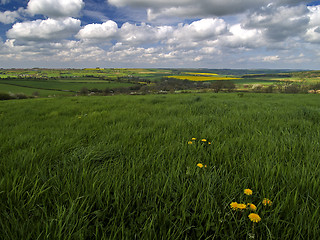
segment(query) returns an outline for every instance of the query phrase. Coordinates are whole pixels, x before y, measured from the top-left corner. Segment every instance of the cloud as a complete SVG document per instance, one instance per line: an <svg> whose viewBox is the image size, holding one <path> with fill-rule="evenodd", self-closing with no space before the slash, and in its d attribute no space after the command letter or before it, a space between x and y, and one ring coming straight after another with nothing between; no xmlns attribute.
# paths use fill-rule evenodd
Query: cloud
<svg viewBox="0 0 320 240"><path fill-rule="evenodd" d="M236 0L231 0L227 1L223 0L204 0L200 1L188 0L178 0L174 1L170 0L152 0L154 1L146 0L108 0L109 3L115 6L120 7L126 6L148 8L148 16L150 20L157 18L161 16L167 16L194 17L206 17L214 15L215 16L224 16L234 14L243 13L251 9L257 9L270 4L273 4L277 6L296 5L302 3L309 2L305 0L244 0L240 1Z"/></svg>
<svg viewBox="0 0 320 240"><path fill-rule="evenodd" d="M308 16L310 17L310 25L311 27L320 26L320 5L317 6L309 7L308 8L309 12Z"/></svg>
<svg viewBox="0 0 320 240"><path fill-rule="evenodd" d="M109 40L115 37L117 33L118 29L118 28L117 24L113 21L112 20L108 20L102 24L91 24L87 25L79 31L79 32L76 36L77 38L84 39L96 39Z"/></svg>
<svg viewBox="0 0 320 240"><path fill-rule="evenodd" d="M266 45L267 44L264 38L262 31L258 29L247 29L243 28L241 24L237 24L230 26L229 29L230 34L223 37L219 39L219 45L225 47L229 48L244 49L253 49L261 47Z"/></svg>
<svg viewBox="0 0 320 240"><path fill-rule="evenodd" d="M280 59L278 55L274 56L269 56L263 57L263 61L266 62L270 62L279 61Z"/></svg>
<svg viewBox="0 0 320 240"><path fill-rule="evenodd" d="M310 20L308 28L304 37L304 38L307 42L316 43L320 43L320 6L316 6L312 7L308 7L309 11L308 17L309 15L310 19Z"/></svg>
<svg viewBox="0 0 320 240"><path fill-rule="evenodd" d="M120 36L120 41L128 44L134 45L149 44L156 43L163 40L168 36L171 34L173 28L169 26L167 26L153 27L144 23L138 26L133 24L128 23L124 23L126 24L123 24L119 32Z"/></svg>
<svg viewBox="0 0 320 240"><path fill-rule="evenodd" d="M139 25L132 24L127 22L122 25L119 29L117 25L113 20L109 20L101 24L90 24L83 27L76 36L78 38L83 40L87 40L95 42L99 41L102 42L106 42L111 40L115 40L118 42L133 46L144 44L149 44L156 43L163 40L169 36L172 32L173 28L169 26L159 26L154 27L150 25L143 23Z"/></svg>
<svg viewBox="0 0 320 240"><path fill-rule="evenodd" d="M77 17L84 6L84 4L83 0L30 0L27 9L30 14L34 15L39 14L53 18L64 17Z"/></svg>
<svg viewBox="0 0 320 240"><path fill-rule="evenodd" d="M7 37L10 39L15 39L25 41L39 41L48 40L48 41L67 38L78 32L80 28L81 21L73 18L69 18L56 20L57 19L51 19L30 21L19 23L14 24L11 29L7 33Z"/></svg>
<svg viewBox="0 0 320 240"><path fill-rule="evenodd" d="M6 24L10 24L15 22L20 16L18 12L16 11L10 12L12 11L6 11L4 12L0 12L0 22Z"/></svg>
<svg viewBox="0 0 320 240"><path fill-rule="evenodd" d="M158 43L184 47L189 46L197 46L201 42L207 40L215 40L219 35L228 34L227 24L221 19L215 19L211 18L192 22L191 24L187 24L175 26L154 26L144 23L137 25L126 22L119 29L115 22L110 20L101 24L89 24L82 28L76 36L77 38L85 40L100 40L100 42L114 40L132 46Z"/></svg>
<svg viewBox="0 0 320 240"><path fill-rule="evenodd" d="M244 28L255 29L259 29L264 31L265 37L270 40L279 42L284 40L289 37L303 35L305 32L309 22L310 18L307 16L308 10L306 6L282 7L278 7L274 5L270 5L260 9L247 15L247 18L243 22Z"/></svg>
<svg viewBox="0 0 320 240"><path fill-rule="evenodd" d="M179 41L186 40L199 41L207 39L214 39L218 36L223 34L227 32L227 24L221 19L217 19L210 18L206 19L202 19L197 21L192 22L191 24L187 24L178 28L174 33L174 38Z"/></svg>

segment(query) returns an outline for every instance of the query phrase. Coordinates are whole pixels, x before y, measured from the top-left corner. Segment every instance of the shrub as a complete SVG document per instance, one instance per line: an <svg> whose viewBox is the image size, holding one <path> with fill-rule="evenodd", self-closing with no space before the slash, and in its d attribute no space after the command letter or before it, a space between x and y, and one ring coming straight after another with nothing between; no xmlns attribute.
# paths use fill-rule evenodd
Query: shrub
<svg viewBox="0 0 320 240"><path fill-rule="evenodd" d="M253 85L252 86L252 90L255 92L261 92L261 91L263 87L263 85L261 84L255 84Z"/></svg>
<svg viewBox="0 0 320 240"><path fill-rule="evenodd" d="M220 91L224 89L225 90L229 92L232 92L235 88L235 84L233 82L229 81L218 80L220 81L216 81L212 83L210 87L214 90L214 92L218 93Z"/></svg>
<svg viewBox="0 0 320 240"><path fill-rule="evenodd" d="M265 93L272 93L273 91L274 86L272 85L270 85L268 86L263 89Z"/></svg>
<svg viewBox="0 0 320 240"><path fill-rule="evenodd" d="M6 100L15 99L15 97L7 93L4 93L0 92L0 100Z"/></svg>
<svg viewBox="0 0 320 240"><path fill-rule="evenodd" d="M292 84L285 86L284 91L286 93L299 93L300 91L300 86L296 84Z"/></svg>
<svg viewBox="0 0 320 240"><path fill-rule="evenodd" d="M20 99L26 99L29 97L23 93L18 93L14 95L17 97L15 98Z"/></svg>
<svg viewBox="0 0 320 240"><path fill-rule="evenodd" d="M37 97L39 96L39 92L37 91L36 91L32 93L32 96Z"/></svg>
<svg viewBox="0 0 320 240"><path fill-rule="evenodd" d="M80 94L83 95L87 95L89 93L88 88L84 87L83 86L80 90Z"/></svg>

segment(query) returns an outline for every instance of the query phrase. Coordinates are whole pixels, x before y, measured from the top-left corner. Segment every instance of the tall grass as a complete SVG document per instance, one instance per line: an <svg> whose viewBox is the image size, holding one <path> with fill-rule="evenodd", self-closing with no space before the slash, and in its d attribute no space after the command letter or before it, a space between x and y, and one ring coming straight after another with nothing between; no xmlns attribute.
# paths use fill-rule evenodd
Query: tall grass
<svg viewBox="0 0 320 240"><path fill-rule="evenodd" d="M255 227L255 239L318 239L320 216L319 212L320 176L319 168L320 110L319 95L308 95L246 94L241 98L234 94L187 94L186 95L87 97L44 99L14 100L0 103L1 146L0 151L0 239L247 239L251 230L250 219L238 217L239 212L231 211L229 204L243 198L243 188L253 189L252 201L256 203L262 219ZM210 140L212 145L188 144L192 137ZM261 201L265 196L274 202L268 212L264 212ZM206 168L197 167L198 163L207 164Z"/></svg>

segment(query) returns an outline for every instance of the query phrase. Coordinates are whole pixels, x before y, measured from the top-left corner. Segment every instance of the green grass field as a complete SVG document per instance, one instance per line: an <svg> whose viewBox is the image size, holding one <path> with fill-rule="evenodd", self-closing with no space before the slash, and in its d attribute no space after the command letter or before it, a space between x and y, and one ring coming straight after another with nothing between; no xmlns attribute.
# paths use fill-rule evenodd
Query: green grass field
<svg viewBox="0 0 320 240"><path fill-rule="evenodd" d="M13 84L17 86L26 87L37 89L65 90L74 91L79 91L84 87L91 89L96 88L102 90L109 88L127 87L134 86L134 84L127 83L111 82L64 82L56 81L50 80L52 81L40 80L15 80L9 79L11 80L0 80L0 83L5 84Z"/></svg>
<svg viewBox="0 0 320 240"><path fill-rule="evenodd" d="M222 239L247 239L254 234L256 239L317 239L320 231L319 197L320 193L319 153L320 125L320 106L319 95L311 94L190 94L130 96L52 98L0 101L0 239ZM248 218L249 210L235 211L230 208L230 202L255 203L261 222L253 224ZM263 197L272 200L272 206L264 207L262 203ZM253 195L248 197L242 191L247 188L253 189ZM203 143L199 139L205 139L213 144ZM198 138L191 144L187 144L193 138ZM199 163L208 167L198 168Z"/></svg>
<svg viewBox="0 0 320 240"><path fill-rule="evenodd" d="M27 95L30 96L34 93L36 92L38 93L40 97L57 96L63 96L67 95L74 94L74 93L60 91L48 90L38 89L25 87L10 85L5 84L1 84L1 80L0 82L0 88L1 92L10 93L22 93Z"/></svg>

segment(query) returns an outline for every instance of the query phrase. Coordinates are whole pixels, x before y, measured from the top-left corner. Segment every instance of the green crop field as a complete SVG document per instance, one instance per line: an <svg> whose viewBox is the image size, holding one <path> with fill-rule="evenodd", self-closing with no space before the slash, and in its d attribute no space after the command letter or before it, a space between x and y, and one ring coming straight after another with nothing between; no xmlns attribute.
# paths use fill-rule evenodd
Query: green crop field
<svg viewBox="0 0 320 240"><path fill-rule="evenodd" d="M320 96L316 94L262 94L213 93L209 94L179 94L132 96L125 95L58 98L46 98L0 101L0 239L173 239L282 239L318 239L320 228L319 200L320 192L320 143ZM253 208L247 209L246 203L254 204L261 221L254 214L250 216L255 223L248 218ZM254 193L249 196L244 194L244 189L251 189ZM264 198L270 199L273 204L264 206Z"/></svg>
<svg viewBox="0 0 320 240"><path fill-rule="evenodd" d="M55 95L57 96L64 95L68 95L72 94L69 92L57 91L51 90L47 90L31 88L18 86L10 85L6 84L2 84L0 80L0 90L1 92L10 93L22 93L27 95L30 96L34 93L37 92L40 97L46 97Z"/></svg>
<svg viewBox="0 0 320 240"><path fill-rule="evenodd" d="M81 88L86 87L89 89L95 88L100 89L102 90L106 88L125 87L133 86L135 85L126 83L96 82L64 82L56 81L34 80L36 81L28 80L15 80L9 79L11 80L0 80L0 83L7 84L13 84L17 86L22 86L31 87L37 89L51 89L62 90L79 91Z"/></svg>

